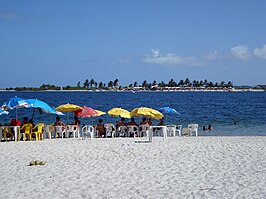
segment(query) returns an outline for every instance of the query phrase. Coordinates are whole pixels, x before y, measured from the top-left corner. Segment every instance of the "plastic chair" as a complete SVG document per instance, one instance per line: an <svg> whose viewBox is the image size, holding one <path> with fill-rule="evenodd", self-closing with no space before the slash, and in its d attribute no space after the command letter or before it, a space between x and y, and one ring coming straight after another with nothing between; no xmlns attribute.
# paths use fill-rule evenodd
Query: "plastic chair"
<svg viewBox="0 0 266 199"><path fill-rule="evenodd" d="M109 137L110 137L114 138L116 133L116 128L113 124L109 123L105 123L107 124L104 124L104 126L106 133L106 138Z"/></svg>
<svg viewBox="0 0 266 199"><path fill-rule="evenodd" d="M127 126L119 126L117 129L118 136L121 137L128 137L127 128Z"/></svg>
<svg viewBox="0 0 266 199"><path fill-rule="evenodd" d="M32 134L36 134L35 135L37 142L39 140L43 140L43 132L45 127L44 123L38 123L38 125L37 123L33 129L32 129ZM34 130L36 129L38 131L33 131Z"/></svg>
<svg viewBox="0 0 266 199"><path fill-rule="evenodd" d="M64 138L64 134L66 138L66 127L64 126L54 126L55 130L55 138L57 138L57 135L62 138Z"/></svg>
<svg viewBox="0 0 266 199"><path fill-rule="evenodd" d="M182 125L177 125L176 128L176 134L177 132L180 137L181 135L182 129Z"/></svg>
<svg viewBox="0 0 266 199"><path fill-rule="evenodd" d="M150 126L151 125L145 124L144 125L140 125L139 127L139 131L140 137L144 137L142 136L148 137Z"/></svg>
<svg viewBox="0 0 266 199"><path fill-rule="evenodd" d="M3 134L4 140L7 141L9 137L11 140L14 135L12 132L11 128L7 127L3 127L2 129L2 133L0 134ZM1 136L2 138L2 135Z"/></svg>
<svg viewBox="0 0 266 199"><path fill-rule="evenodd" d="M189 134L191 137L192 135L192 133L195 132L195 136L199 135L198 134L198 126L200 125L196 124L188 124Z"/></svg>
<svg viewBox="0 0 266 199"><path fill-rule="evenodd" d="M50 140L52 138L52 134L56 131L55 130L54 124L49 124L51 125L46 125L46 126L43 133L43 137L47 138L47 135ZM55 136L56 138L56 135Z"/></svg>
<svg viewBox="0 0 266 199"><path fill-rule="evenodd" d="M135 137L137 137L135 136L140 137L139 131L139 127L135 125L128 125L127 128L127 133L128 137L132 137L130 136Z"/></svg>
<svg viewBox="0 0 266 199"><path fill-rule="evenodd" d="M166 137L169 136L174 136L175 138L176 134L176 125L167 125L167 132Z"/></svg>
<svg viewBox="0 0 266 199"><path fill-rule="evenodd" d="M21 129L22 130L24 130L23 134L22 132L23 137L23 141L26 141L24 140L29 139L31 142L32 138L32 124L31 124L27 123L29 124L24 124Z"/></svg>
<svg viewBox="0 0 266 199"><path fill-rule="evenodd" d="M82 139L86 139L84 138L89 137L92 139L94 138L94 134L95 130L93 126L91 125L86 125L82 127Z"/></svg>
<svg viewBox="0 0 266 199"><path fill-rule="evenodd" d="M66 133L65 131L66 137L69 137L70 134L73 133L73 137L76 138L76 137L79 138L80 137L79 130L79 126L77 125L67 125L66 128Z"/></svg>

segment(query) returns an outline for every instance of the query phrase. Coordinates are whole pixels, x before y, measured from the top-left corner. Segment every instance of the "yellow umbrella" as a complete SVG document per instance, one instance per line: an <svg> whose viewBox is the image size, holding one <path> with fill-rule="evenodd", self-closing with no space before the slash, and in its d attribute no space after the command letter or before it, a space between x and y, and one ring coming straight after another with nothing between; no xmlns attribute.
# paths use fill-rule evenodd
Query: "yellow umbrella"
<svg viewBox="0 0 266 199"><path fill-rule="evenodd" d="M105 115L107 113L99 110L94 110L98 113L97 116Z"/></svg>
<svg viewBox="0 0 266 199"><path fill-rule="evenodd" d="M83 108L79 106L74 104L63 104L59 106L55 109L58 111L63 112L73 112L79 110L80 110Z"/></svg>
<svg viewBox="0 0 266 199"><path fill-rule="evenodd" d="M143 117L147 117L152 118L157 120L163 118L163 114L160 112L154 109L145 107L139 107L141 108L136 108L134 109L130 112L131 116Z"/></svg>
<svg viewBox="0 0 266 199"><path fill-rule="evenodd" d="M56 108L57 111L64 112L68 112L67 121L68 123L69 121L69 112L74 112L78 110L82 110L82 107L79 106L74 104L69 104L70 103L66 104L63 104L57 107Z"/></svg>
<svg viewBox="0 0 266 199"><path fill-rule="evenodd" d="M124 109L120 108L114 108L108 111L108 113L109 115L114 116L119 116L125 118L131 118L130 112Z"/></svg>

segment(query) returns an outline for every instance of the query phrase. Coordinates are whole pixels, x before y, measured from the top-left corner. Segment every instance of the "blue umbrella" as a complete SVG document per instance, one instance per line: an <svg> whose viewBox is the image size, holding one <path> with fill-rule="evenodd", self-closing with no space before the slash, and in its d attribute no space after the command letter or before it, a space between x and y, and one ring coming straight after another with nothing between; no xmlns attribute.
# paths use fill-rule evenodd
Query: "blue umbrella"
<svg viewBox="0 0 266 199"><path fill-rule="evenodd" d="M28 108L33 108L38 109L40 112L44 112L54 114L56 113L55 109L50 106L45 102L37 99L27 99L24 101L28 102L29 105Z"/></svg>
<svg viewBox="0 0 266 199"><path fill-rule="evenodd" d="M14 98L10 98L9 101L5 102L2 106L2 109L6 111L8 109L16 109L16 121L17 119L17 109L20 108L26 107L30 106L27 104L29 103L24 100L26 99L15 97Z"/></svg>
<svg viewBox="0 0 266 199"><path fill-rule="evenodd" d="M28 108L32 108L36 109L41 113L43 112L52 114L56 114L61 115L62 113L55 110L56 109L50 106L45 102L37 99L27 99L25 100L28 104ZM32 119L34 115L34 111L33 112Z"/></svg>
<svg viewBox="0 0 266 199"><path fill-rule="evenodd" d="M0 115L6 115L10 113L8 111L0 110Z"/></svg>
<svg viewBox="0 0 266 199"><path fill-rule="evenodd" d="M180 115L180 113L178 113L175 109L168 107L161 107L163 108L159 108L159 111L163 113L164 114L176 114Z"/></svg>
<svg viewBox="0 0 266 199"><path fill-rule="evenodd" d="M25 99L16 97L9 99L9 101L5 102L3 106L1 107L5 108L5 107L9 109L19 108L26 107L28 106L28 102L25 101Z"/></svg>
<svg viewBox="0 0 266 199"><path fill-rule="evenodd" d="M160 110L159 111L165 115L167 115L170 114L168 115L173 114L179 115L181 114L174 109L169 107L162 107L158 109Z"/></svg>

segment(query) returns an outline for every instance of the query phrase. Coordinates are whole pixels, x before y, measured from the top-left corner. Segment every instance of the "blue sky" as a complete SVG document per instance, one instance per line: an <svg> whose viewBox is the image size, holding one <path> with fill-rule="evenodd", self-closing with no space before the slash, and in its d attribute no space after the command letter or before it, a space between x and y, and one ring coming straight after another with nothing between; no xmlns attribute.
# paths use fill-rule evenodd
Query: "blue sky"
<svg viewBox="0 0 266 199"><path fill-rule="evenodd" d="M77 82L92 78L98 82L107 82L118 78L120 85L127 85L136 81L140 84L146 79L149 83L154 80L167 82L172 78L176 81L187 78L193 80L226 81L233 81L235 85L249 85L266 84L266 11L266 1L262 0L221 0L127 0L79 0L75 1L65 0L47 0L43 1L27 0L1 0L0 5L0 65L1 69L0 88L23 86L34 86L38 87L44 83L65 86L75 86Z"/></svg>

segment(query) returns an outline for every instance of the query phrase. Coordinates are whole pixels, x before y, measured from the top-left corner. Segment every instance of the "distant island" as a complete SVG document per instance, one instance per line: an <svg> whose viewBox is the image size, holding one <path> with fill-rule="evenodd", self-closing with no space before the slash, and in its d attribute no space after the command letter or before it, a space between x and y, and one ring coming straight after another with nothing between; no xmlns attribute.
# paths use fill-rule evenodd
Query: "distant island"
<svg viewBox="0 0 266 199"><path fill-rule="evenodd" d="M226 82L224 81L214 83L206 79L201 81L195 80L192 81L187 78L184 80L180 80L178 83L173 80L175 79L170 79L170 81L166 83L162 81L158 83L155 79L151 84L145 80L139 85L136 81L134 83L124 86L119 85L119 81L117 78L113 81L109 81L107 84L103 82L97 82L93 79L89 80L87 78L83 84L79 81L76 86L59 86L48 84L44 84L39 87L30 87L0 88L0 91L97 91L128 91L132 92L141 91L197 91L227 91L231 92L242 91L266 91L266 85L246 86L234 86L231 81Z"/></svg>

